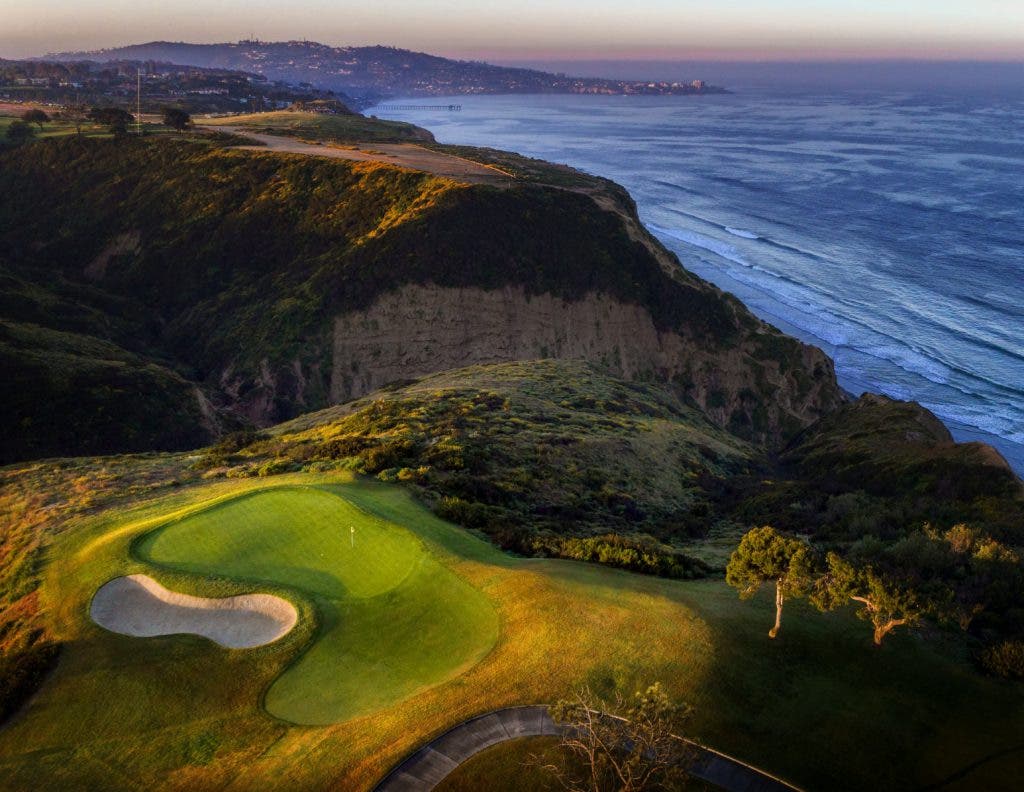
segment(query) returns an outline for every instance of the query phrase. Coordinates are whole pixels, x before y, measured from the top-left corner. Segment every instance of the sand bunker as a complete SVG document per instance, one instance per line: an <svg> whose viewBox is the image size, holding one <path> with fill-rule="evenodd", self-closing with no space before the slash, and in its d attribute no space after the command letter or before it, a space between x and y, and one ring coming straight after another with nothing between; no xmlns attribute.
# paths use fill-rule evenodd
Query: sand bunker
<svg viewBox="0 0 1024 792"><path fill-rule="evenodd" d="M252 594L223 598L200 598L170 591L145 574L114 578L96 592L91 605L91 617L99 625L114 632L139 637L147 637L187 633L201 635L227 648L250 648L273 642L290 631L297 621L298 615L294 606L282 598L266 594Z"/></svg>

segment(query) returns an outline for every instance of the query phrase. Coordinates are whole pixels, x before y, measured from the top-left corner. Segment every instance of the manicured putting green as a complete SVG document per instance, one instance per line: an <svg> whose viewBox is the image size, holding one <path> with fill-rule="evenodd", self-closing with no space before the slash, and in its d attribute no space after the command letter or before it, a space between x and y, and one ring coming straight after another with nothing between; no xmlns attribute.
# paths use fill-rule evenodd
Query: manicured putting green
<svg viewBox="0 0 1024 792"><path fill-rule="evenodd" d="M478 661L497 640L497 619L487 598L434 559L423 545L409 530L363 512L342 497L345 488L283 487L235 498L163 527L145 536L136 548L141 557L156 564L191 573L281 584L301 590L315 600L323 625L313 645L273 683L266 697L266 709L276 716L301 724L326 724L369 713L399 701L416 690L446 680Z"/></svg>

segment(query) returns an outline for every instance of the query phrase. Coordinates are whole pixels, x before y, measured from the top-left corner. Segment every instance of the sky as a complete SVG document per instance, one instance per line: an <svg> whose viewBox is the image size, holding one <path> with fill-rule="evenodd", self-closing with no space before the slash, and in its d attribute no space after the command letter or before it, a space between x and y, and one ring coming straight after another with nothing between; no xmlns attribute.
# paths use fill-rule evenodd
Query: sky
<svg viewBox="0 0 1024 792"><path fill-rule="evenodd" d="M811 60L901 58L949 60L1024 60L1024 0L717 0L633 0L371 0L173 0L164 4L131 0L0 0L0 57L22 57L56 51L103 48L160 39L199 42L235 41L252 35L264 40L308 39L334 45L388 44L452 57L507 61L512 59L759 60Z"/></svg>

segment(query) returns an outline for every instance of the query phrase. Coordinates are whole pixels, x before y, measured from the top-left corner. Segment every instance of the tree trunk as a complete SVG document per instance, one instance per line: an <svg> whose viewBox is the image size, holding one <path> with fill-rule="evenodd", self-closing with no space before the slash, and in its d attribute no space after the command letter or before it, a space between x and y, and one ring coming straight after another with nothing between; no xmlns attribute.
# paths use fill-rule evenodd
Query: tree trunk
<svg viewBox="0 0 1024 792"><path fill-rule="evenodd" d="M880 646L885 636L896 627L906 623L907 619L892 619L882 624L876 624L874 632L874 641L875 645Z"/></svg>
<svg viewBox="0 0 1024 792"><path fill-rule="evenodd" d="M784 599L782 591L782 584L781 580L776 580L776 618L774 626L769 632L769 637L773 639L776 637L781 627L782 610Z"/></svg>

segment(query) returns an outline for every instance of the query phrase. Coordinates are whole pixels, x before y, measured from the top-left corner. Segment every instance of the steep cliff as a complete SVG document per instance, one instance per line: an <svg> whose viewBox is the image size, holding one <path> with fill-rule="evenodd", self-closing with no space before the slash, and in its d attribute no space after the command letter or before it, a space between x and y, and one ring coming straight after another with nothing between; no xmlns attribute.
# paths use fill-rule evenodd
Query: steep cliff
<svg viewBox="0 0 1024 792"><path fill-rule="evenodd" d="M664 381L721 427L756 443L774 445L841 404L831 363L823 353L785 336L752 316L738 301L688 273L642 228L626 192L610 182L556 169L509 185L467 184L393 166L224 149L194 140L65 140L44 142L0 155L0 264L7 282L0 318L82 336L121 348L124 367L158 364L204 392L209 402L182 388L172 438L156 441L164 448L194 443L194 431L212 427L211 403L224 421L247 420L264 425L367 392L390 382L471 363L550 358L591 360L617 376ZM37 444L38 453L133 448L111 427L112 436L79 448ZM141 385L141 392L107 393L111 413L122 410L130 399L151 399L157 387ZM42 391L17 406L18 420L30 426L49 395ZM36 359L51 354L43 338Z"/></svg>

